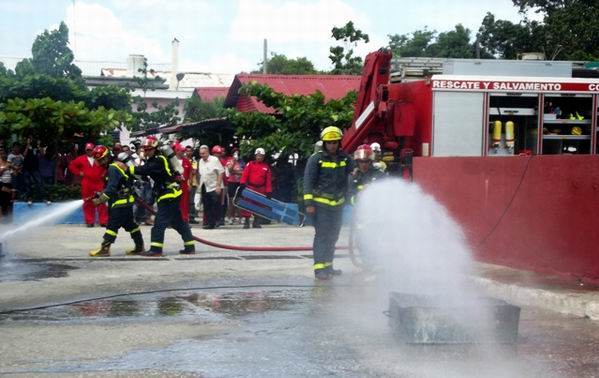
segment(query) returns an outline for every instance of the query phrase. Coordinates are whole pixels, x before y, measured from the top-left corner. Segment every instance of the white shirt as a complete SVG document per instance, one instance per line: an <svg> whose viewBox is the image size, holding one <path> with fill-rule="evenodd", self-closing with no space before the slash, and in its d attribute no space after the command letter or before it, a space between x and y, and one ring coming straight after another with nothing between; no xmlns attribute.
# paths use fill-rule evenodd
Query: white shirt
<svg viewBox="0 0 599 378"><path fill-rule="evenodd" d="M224 168L217 157L209 155L207 159L208 160L200 159L198 166L199 177L200 183L199 181L200 188L203 184L206 188L206 192L211 192L216 190L217 180L218 175L220 175L224 172ZM221 188L225 187L224 186L221 180Z"/></svg>
<svg viewBox="0 0 599 378"><path fill-rule="evenodd" d="M87 157L89 162L91 166L94 166L95 160L95 159L92 155L92 157L87 156L89 157Z"/></svg>

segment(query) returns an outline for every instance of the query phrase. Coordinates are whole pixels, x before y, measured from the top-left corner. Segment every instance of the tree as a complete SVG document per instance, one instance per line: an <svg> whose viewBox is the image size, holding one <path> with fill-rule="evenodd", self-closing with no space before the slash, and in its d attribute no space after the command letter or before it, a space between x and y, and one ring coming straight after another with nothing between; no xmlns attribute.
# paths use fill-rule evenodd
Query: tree
<svg viewBox="0 0 599 378"><path fill-rule="evenodd" d="M400 35L396 34L392 35L388 35L389 41L389 47L395 57L422 57L427 56L429 47L436 36L436 31L429 31L426 27L422 30L417 30L410 34L412 35L406 34Z"/></svg>
<svg viewBox="0 0 599 378"><path fill-rule="evenodd" d="M227 117L236 128L237 135L242 141L240 146L242 155L250 155L255 148L262 147L271 153L279 153L284 156L293 153L298 153L302 159L306 159L312 152L314 143L319 139L320 131L326 126L333 125L343 128L350 127L353 115L353 106L357 97L356 92L352 91L342 98L337 100L325 101L324 95L319 91L307 96L297 95L289 96L276 92L267 86L254 82L243 85L240 89L240 94L248 96L254 96L266 105L275 109L275 114L268 114L257 112L239 112L233 109L227 111Z"/></svg>
<svg viewBox="0 0 599 378"><path fill-rule="evenodd" d="M526 20L531 32L543 39L544 51L549 59L584 60L594 60L599 59L599 45L596 40L599 33L599 3L595 0L512 0L522 13L532 10L543 15L543 23L537 23Z"/></svg>
<svg viewBox="0 0 599 378"><path fill-rule="evenodd" d="M446 32L440 33L437 38L435 43L431 44L427 49L428 55L433 57L454 58L474 58L475 47L470 42L471 37L470 34L470 30L461 25L461 24L456 25L454 30Z"/></svg>
<svg viewBox="0 0 599 378"><path fill-rule="evenodd" d="M533 29L538 30L536 24L527 24L523 22L516 24L506 20L496 20L492 13L487 13L483 20L478 33L480 48L493 57L504 59L517 59L519 54L523 52L539 51L543 51L543 43L539 39L534 37Z"/></svg>
<svg viewBox="0 0 599 378"><path fill-rule="evenodd" d="M267 61L266 70L268 74L316 74L317 72L312 62L305 57L301 57L294 59L290 59L282 54L272 53L271 58ZM259 70L254 73L259 73L263 72L263 62L259 65Z"/></svg>
<svg viewBox="0 0 599 378"><path fill-rule="evenodd" d="M369 43L369 36L358 29L356 29L353 22L349 21L346 25L340 28L334 27L332 29L332 37L338 41L343 41L344 46L338 46L330 47L330 53L329 58L333 64L334 67L331 73L336 74L361 74L363 62L361 57L354 56L354 52L353 47L357 46L358 42L362 41L365 43Z"/></svg>
<svg viewBox="0 0 599 378"><path fill-rule="evenodd" d="M46 30L36 38L32 46L32 58L17 63L22 67L17 68L17 74L29 74L33 72L57 77L61 76L73 79L81 79L81 71L77 66L73 64L74 55L68 46L68 28L64 22L61 22L58 29L50 31Z"/></svg>

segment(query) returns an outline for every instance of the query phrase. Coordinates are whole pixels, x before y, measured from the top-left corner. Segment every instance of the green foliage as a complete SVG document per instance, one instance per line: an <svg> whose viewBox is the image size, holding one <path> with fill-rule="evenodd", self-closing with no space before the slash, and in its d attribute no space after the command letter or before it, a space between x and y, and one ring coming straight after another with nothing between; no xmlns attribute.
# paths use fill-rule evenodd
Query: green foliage
<svg viewBox="0 0 599 378"><path fill-rule="evenodd" d="M361 74L362 68L362 58L354 55L353 47L356 47L358 42L362 41L365 43L369 43L369 36L358 29L356 29L353 22L349 21L347 24L340 28L334 27L332 29L332 37L337 41L342 41L345 46L334 46L329 49L330 53L329 58L333 64L334 67L331 73L336 74Z"/></svg>
<svg viewBox="0 0 599 378"><path fill-rule="evenodd" d="M224 104L224 97L219 97L215 98L211 101L204 101L198 96L194 94L191 98L187 99L184 106L185 118L184 116L185 122L201 121L202 120L221 117L225 115Z"/></svg>
<svg viewBox="0 0 599 378"><path fill-rule="evenodd" d="M436 33L435 31L429 31L426 27L422 30L417 30L410 34L412 35L407 34L399 35L400 34L389 35L389 47L395 57L422 57L427 56L429 47L435 37Z"/></svg>
<svg viewBox="0 0 599 378"><path fill-rule="evenodd" d="M535 38L531 38L532 31L529 24L522 23L516 24L506 20L496 20L492 13L487 13L482 22L479 32L479 42L482 50L494 57L505 59L517 59L519 54L523 52L543 51L542 42Z"/></svg>
<svg viewBox="0 0 599 378"><path fill-rule="evenodd" d="M74 57L73 53L68 46L68 28L64 22L61 22L58 29L50 31L46 30L36 38L32 46L32 58L24 60L29 63L21 63L21 72L28 74L32 72L57 77L67 77L71 79L81 79L81 71L77 66L73 64Z"/></svg>
<svg viewBox="0 0 599 378"><path fill-rule="evenodd" d="M228 110L228 118L237 130L237 134L242 140L240 146L242 155L249 155L256 147L263 147L270 153L279 152L283 155L297 152L301 158L307 158L313 151L313 145L319 138L320 131L326 126L334 125L344 129L351 124L353 113L353 106L357 97L356 92L350 92L343 99L326 101L322 93L318 92L307 96L296 95L288 96L274 91L268 86L253 82L241 86L240 94L248 96L254 96L266 105L275 109L275 114L267 114L255 112L239 112L233 109Z"/></svg>
<svg viewBox="0 0 599 378"><path fill-rule="evenodd" d="M121 123L127 121L128 114L124 112L106 109L102 107L94 110L88 109L83 102L68 102L56 101L47 97L40 99L11 99L0 105L0 138L8 138L13 135L23 140L28 137L44 141L47 145L58 146L74 141L81 135L94 139L118 127Z"/></svg>
<svg viewBox="0 0 599 378"><path fill-rule="evenodd" d="M312 62L305 57L301 57L294 59L288 59L284 54L271 53L271 57L267 62L267 74L316 74L317 72ZM263 72L263 62L259 65L259 70L254 73L259 73Z"/></svg>
<svg viewBox="0 0 599 378"><path fill-rule="evenodd" d="M463 25L459 24L455 26L454 30L437 34L436 31L429 31L426 27L422 30L417 30L410 34L397 35L399 34L389 35L389 46L394 56L415 57L432 57L455 58L473 58L475 49L473 44L470 43L470 30L466 28Z"/></svg>
<svg viewBox="0 0 599 378"><path fill-rule="evenodd" d="M49 185L45 186L46 196L45 198L41 198L38 193L34 199L35 200L44 200L48 199L53 202L57 202L70 200L81 199L81 189L80 185L72 185L56 184L54 185Z"/></svg>

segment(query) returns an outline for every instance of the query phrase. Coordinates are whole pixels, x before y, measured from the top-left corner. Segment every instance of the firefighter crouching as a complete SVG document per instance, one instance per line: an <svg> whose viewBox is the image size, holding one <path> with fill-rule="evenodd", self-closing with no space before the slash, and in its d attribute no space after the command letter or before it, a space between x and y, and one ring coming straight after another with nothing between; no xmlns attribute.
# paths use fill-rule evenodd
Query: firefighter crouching
<svg viewBox="0 0 599 378"><path fill-rule="evenodd" d="M148 257L157 256L162 256L165 230L170 226L180 234L183 240L184 248L178 252L184 254L195 254L195 244L188 223L183 221L179 205L182 192L177 181L178 172L182 172L177 166L177 160L170 146L162 146L164 152L158 151L158 140L154 137L148 137L141 145L147 160L143 166L129 166L130 175L149 175L154 182L153 188L158 209L151 232L151 245L149 250L141 254Z"/></svg>
<svg viewBox="0 0 599 378"><path fill-rule="evenodd" d="M364 189L366 185L384 177L386 175L382 170L375 168L373 162L374 156L372 148L367 144L363 144L358 147L354 153L354 160L357 166L354 170L350 178L350 200L352 205L355 203L357 194Z"/></svg>
<svg viewBox="0 0 599 378"><path fill-rule="evenodd" d="M333 269L333 261L336 243L338 239L342 223L342 209L347 193L348 177L353 169L353 162L346 153L340 150L340 144L343 134L340 128L334 126L330 126L323 129L320 136L323 143L322 151L313 154L308 160L304 175L304 198L307 214L312 217L315 229L315 235L313 243L314 269L316 279L327 280L332 276L341 274L340 270Z"/></svg>
<svg viewBox="0 0 599 378"><path fill-rule="evenodd" d="M144 252L144 245L142 235L139 226L135 223L133 215L133 205L135 201L132 191L133 177L127 173L127 161L131 157L126 153L120 153L115 161L110 164L111 156L108 148L102 145L97 145L93 151L93 156L98 164L104 167L108 166L107 183L104 191L93 199L92 202L95 206L108 202L109 216L106 228L100 248L89 252L90 257L105 257L110 256L110 246L115 242L118 231L122 226L129 233L135 244L133 249L126 251L126 255L136 255Z"/></svg>

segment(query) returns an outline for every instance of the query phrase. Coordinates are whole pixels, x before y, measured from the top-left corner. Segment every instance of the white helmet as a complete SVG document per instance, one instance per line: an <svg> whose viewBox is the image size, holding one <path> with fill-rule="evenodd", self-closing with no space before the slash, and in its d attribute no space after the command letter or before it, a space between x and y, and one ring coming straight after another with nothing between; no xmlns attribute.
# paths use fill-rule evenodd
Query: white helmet
<svg viewBox="0 0 599 378"><path fill-rule="evenodd" d="M255 155L265 155L265 150L262 148L257 148L255 151Z"/></svg>
<svg viewBox="0 0 599 378"><path fill-rule="evenodd" d="M370 145L371 149L375 152L379 152L381 151L381 147L379 143L375 142Z"/></svg>

